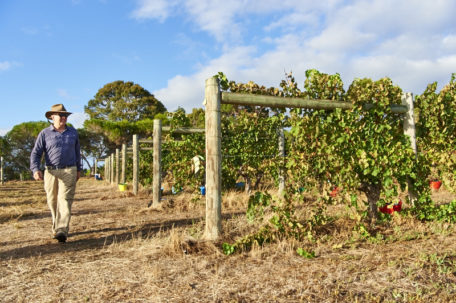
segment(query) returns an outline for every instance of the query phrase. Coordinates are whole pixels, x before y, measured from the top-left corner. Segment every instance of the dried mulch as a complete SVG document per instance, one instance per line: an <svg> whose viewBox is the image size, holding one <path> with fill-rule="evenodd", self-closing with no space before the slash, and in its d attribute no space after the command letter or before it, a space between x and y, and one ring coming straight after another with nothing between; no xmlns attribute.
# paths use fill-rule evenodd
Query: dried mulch
<svg viewBox="0 0 456 303"><path fill-rule="evenodd" d="M5 302L357 302L456 302L456 239L454 226L446 223L424 223L407 216L395 216L389 225L383 227L368 239L364 239L354 229L345 207L334 208L342 214L323 230L319 238L309 242L317 257L311 259L303 258L296 253L296 248L304 244L286 240L226 257L221 250L222 241L236 238L251 228L243 215L248 197L242 193L228 193L223 199L223 238L218 244L201 240L204 229L205 201L195 193L188 192L175 195L165 195L160 209L148 208L151 198L145 189L137 197L128 192L121 192L104 182L85 178L79 181L73 209L70 236L67 243L61 245L51 238L51 218L46 204L42 182L8 182L0 187L0 301ZM450 194L442 191L435 195L443 201L455 198Z"/></svg>

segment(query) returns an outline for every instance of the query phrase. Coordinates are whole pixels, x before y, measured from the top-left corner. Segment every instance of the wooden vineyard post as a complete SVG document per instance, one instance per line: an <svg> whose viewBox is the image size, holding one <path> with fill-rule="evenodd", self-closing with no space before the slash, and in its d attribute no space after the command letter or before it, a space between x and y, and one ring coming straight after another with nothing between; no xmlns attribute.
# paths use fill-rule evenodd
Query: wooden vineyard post
<svg viewBox="0 0 456 303"><path fill-rule="evenodd" d="M111 173L110 175L111 169L110 157L109 157L105 159L105 161L107 168L107 176L106 180L109 184L110 183Z"/></svg>
<svg viewBox="0 0 456 303"><path fill-rule="evenodd" d="M285 186L285 173L284 169L285 151L285 140L283 128L278 129L278 148L280 160L279 174L278 178L279 184L279 197L283 197Z"/></svg>
<svg viewBox="0 0 456 303"><path fill-rule="evenodd" d="M409 136L412 148L416 157L417 151L416 140L416 136L414 116L413 94L409 92L402 94L402 105L407 106L407 112L404 114L403 121L404 134ZM409 199L413 206L415 202L417 198L416 193L412 190L412 185L410 178L408 181L408 189Z"/></svg>
<svg viewBox="0 0 456 303"><path fill-rule="evenodd" d="M136 135L133 135L133 192L136 196L138 193L138 187L139 167L139 150L138 135L134 134Z"/></svg>
<svg viewBox="0 0 456 303"><path fill-rule="evenodd" d="M106 182L110 182L110 174L109 176L110 170L110 166L109 168L110 163L109 163L110 161L108 156L106 159L105 157L105 171L106 169L105 173L106 177L105 180Z"/></svg>
<svg viewBox="0 0 456 303"><path fill-rule="evenodd" d="M221 235L221 125L220 123L221 95L218 78L213 77L206 80L205 87L205 103L206 107L205 114L206 146L206 216L205 234L204 237L209 240L215 240Z"/></svg>
<svg viewBox="0 0 456 303"><path fill-rule="evenodd" d="M111 155L110 153L107 159L109 166L108 164L108 169L109 179L107 180L109 184L110 183L111 183L112 174L111 173L111 169L112 165L111 160Z"/></svg>
<svg viewBox="0 0 456 303"><path fill-rule="evenodd" d="M115 180L115 169L114 154L113 152L110 156L110 183L113 184Z"/></svg>
<svg viewBox="0 0 456 303"><path fill-rule="evenodd" d="M94 160L94 175L98 174L97 173L98 160L96 157Z"/></svg>
<svg viewBox="0 0 456 303"><path fill-rule="evenodd" d="M152 207L156 207L160 205L161 191L161 137L162 127L160 119L154 119L153 138L153 200Z"/></svg>
<svg viewBox="0 0 456 303"><path fill-rule="evenodd" d="M122 149L121 156L122 160L121 171L121 178L120 182L123 184L125 184L126 180L126 167L127 147L125 143L123 144L122 145Z"/></svg>
<svg viewBox="0 0 456 303"><path fill-rule="evenodd" d="M408 92L409 93L404 93L402 96L402 105L406 106L407 107L407 111L404 115L404 119L403 123L404 133L410 137L411 145L412 148L416 156L417 151L416 142L416 134L415 129L414 114L413 97L412 93Z"/></svg>
<svg viewBox="0 0 456 303"><path fill-rule="evenodd" d="M105 163L107 164L107 176L106 180L109 184L111 180L111 167L110 154L106 159Z"/></svg>
<svg viewBox="0 0 456 303"><path fill-rule="evenodd" d="M115 158L116 165L115 163L115 173L116 171L115 178L115 184L118 185L119 183L120 165L120 151L117 147L116 149Z"/></svg>
<svg viewBox="0 0 456 303"><path fill-rule="evenodd" d="M104 169L105 181L108 182L109 178L109 162L107 158L105 158L104 161Z"/></svg>
<svg viewBox="0 0 456 303"><path fill-rule="evenodd" d="M1 156L0 159L0 183L2 186L4 182L3 171L3 156Z"/></svg>

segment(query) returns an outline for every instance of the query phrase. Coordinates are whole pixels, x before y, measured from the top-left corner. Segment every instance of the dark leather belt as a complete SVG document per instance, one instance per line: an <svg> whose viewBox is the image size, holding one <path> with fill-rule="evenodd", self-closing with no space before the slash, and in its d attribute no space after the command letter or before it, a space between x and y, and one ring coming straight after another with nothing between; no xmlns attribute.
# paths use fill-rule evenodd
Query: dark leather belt
<svg viewBox="0 0 456 303"><path fill-rule="evenodd" d="M75 167L75 165L69 165L67 166L46 166L46 169L51 170L59 169L63 169L68 168Z"/></svg>

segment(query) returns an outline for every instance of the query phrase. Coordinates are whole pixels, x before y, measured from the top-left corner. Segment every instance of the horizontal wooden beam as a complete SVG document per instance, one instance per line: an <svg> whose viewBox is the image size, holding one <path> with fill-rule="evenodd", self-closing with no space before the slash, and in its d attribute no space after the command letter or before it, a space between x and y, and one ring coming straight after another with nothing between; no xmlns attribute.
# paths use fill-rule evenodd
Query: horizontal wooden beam
<svg viewBox="0 0 456 303"><path fill-rule="evenodd" d="M141 143L148 143L152 144L153 143L153 139L139 139L138 142Z"/></svg>
<svg viewBox="0 0 456 303"><path fill-rule="evenodd" d="M139 147L139 150L153 150L153 147ZM133 148L132 147L128 147L127 150L127 152L132 152L133 150Z"/></svg>
<svg viewBox="0 0 456 303"><path fill-rule="evenodd" d="M391 105L391 110L393 113L402 114L407 113L408 111L407 107L403 105L398 105L395 104ZM368 110L372 109L375 106L372 104L367 104L363 106L363 109Z"/></svg>
<svg viewBox="0 0 456 303"><path fill-rule="evenodd" d="M205 129L203 128L177 128L173 130L173 133L178 134L190 134L201 133L205 133ZM166 127L162 127L162 132L170 132L171 130L172 129L168 126L164 126Z"/></svg>
<svg viewBox="0 0 456 303"><path fill-rule="evenodd" d="M284 97L280 97L261 95L250 94L232 93L222 92L221 104L228 104L250 106L276 107L281 108L297 108L320 109L334 109L338 108L347 109L352 109L352 104L348 102L335 101L329 100L315 100L299 98Z"/></svg>
<svg viewBox="0 0 456 303"><path fill-rule="evenodd" d="M203 128L177 128L173 130L172 133L179 134L190 134L201 133L205 133L205 129ZM153 139L138 139L139 143L153 144ZM171 127L167 126L163 127L162 128L162 132L169 132L171 131Z"/></svg>
<svg viewBox="0 0 456 303"><path fill-rule="evenodd" d="M222 92L221 104L228 104L248 106L257 106L283 108L297 108L316 109L333 110L338 108L345 109L349 109L353 108L353 104L349 102L329 100L296 98L288 97L280 97L260 95L235 93ZM403 113L407 112L407 107L402 105L392 105L391 108L393 113ZM374 106L371 104L367 104L364 108L368 110Z"/></svg>

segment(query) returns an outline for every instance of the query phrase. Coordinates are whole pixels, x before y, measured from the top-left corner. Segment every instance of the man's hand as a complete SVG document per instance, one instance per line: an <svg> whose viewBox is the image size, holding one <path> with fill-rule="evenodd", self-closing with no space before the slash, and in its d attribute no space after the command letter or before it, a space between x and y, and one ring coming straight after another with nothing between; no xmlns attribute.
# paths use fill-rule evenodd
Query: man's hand
<svg viewBox="0 0 456 303"><path fill-rule="evenodd" d="M34 179L38 181L39 180L43 180L43 176L41 171L35 171L33 175Z"/></svg>
<svg viewBox="0 0 456 303"><path fill-rule="evenodd" d="M77 176L76 181L78 181L80 179L81 171L77 171Z"/></svg>

